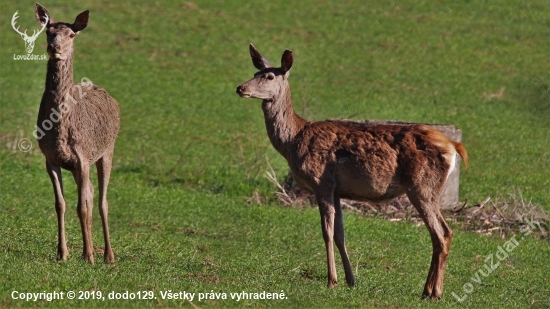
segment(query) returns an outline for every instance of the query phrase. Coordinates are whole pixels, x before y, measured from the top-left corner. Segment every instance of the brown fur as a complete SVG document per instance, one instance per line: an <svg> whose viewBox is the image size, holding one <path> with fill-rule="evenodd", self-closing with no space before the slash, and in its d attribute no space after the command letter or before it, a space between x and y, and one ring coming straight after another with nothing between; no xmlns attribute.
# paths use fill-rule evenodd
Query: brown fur
<svg viewBox="0 0 550 309"><path fill-rule="evenodd" d="M292 52L288 50L283 53L281 68L273 68L251 43L250 50L253 64L260 70L255 77L237 88L237 93L242 97L261 98L268 135L275 149L285 157L298 184L315 194L321 215L321 224L327 252L328 276L328 286L332 288L337 282L333 243L338 247L344 265L347 284L353 285L355 281L345 245L343 221L340 198L382 203L406 193L421 215L429 231L433 246L432 261L423 293L424 297L441 298L444 271L452 236L452 232L439 212L439 198L457 153L467 162L467 154L463 145L452 141L439 131L425 125L379 125L340 121L308 122L295 114L292 105L288 80L289 72L293 62Z"/></svg>
<svg viewBox="0 0 550 309"><path fill-rule="evenodd" d="M83 239L83 258L93 264L94 262L91 231L93 200L93 187L89 178L90 165L96 164L99 181L99 207L103 227L105 246L105 262L114 262L114 254L111 247L108 228L108 206L106 196L110 174L115 141L120 125L118 104L105 90L91 83L73 84L73 38L86 27L88 20L88 10L79 14L73 24L58 22L54 22L47 10L37 2L36 7L36 17L39 23L47 25L47 51L50 57L48 61L45 90L42 99L38 116L37 125L44 133L38 140L39 146L46 158L46 166L54 188L58 221L58 260L65 260L68 255L64 224L65 204L60 167L71 171L78 187L78 203L77 210L81 224ZM54 124L51 129L44 128L44 121ZM56 112L59 116L51 116Z"/></svg>

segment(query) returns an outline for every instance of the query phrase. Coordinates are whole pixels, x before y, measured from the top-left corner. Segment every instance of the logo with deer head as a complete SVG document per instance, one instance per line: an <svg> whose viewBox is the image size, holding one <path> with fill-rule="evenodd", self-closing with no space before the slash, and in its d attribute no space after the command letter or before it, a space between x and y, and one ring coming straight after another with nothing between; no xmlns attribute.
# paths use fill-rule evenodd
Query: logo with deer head
<svg viewBox="0 0 550 309"><path fill-rule="evenodd" d="M42 29L40 29L37 33L37 30L33 30L33 34L31 36L27 35L26 30L24 32L20 32L19 27L16 27L16 21L18 17L19 19L18 12L19 11L16 11L13 16L11 22L11 24L14 30L19 34L20 34L23 39L25 43L25 48L28 54L32 53L32 52L34 48L35 42L38 37L40 33L42 33L46 26L48 17L46 17L46 21L43 25Z"/></svg>

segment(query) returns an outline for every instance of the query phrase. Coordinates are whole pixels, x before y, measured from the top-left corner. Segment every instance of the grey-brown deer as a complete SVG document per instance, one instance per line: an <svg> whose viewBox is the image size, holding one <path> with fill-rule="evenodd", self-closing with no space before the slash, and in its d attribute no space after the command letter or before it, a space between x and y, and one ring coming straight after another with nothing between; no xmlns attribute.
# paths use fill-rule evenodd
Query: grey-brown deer
<svg viewBox="0 0 550 309"><path fill-rule="evenodd" d="M293 54L289 49L283 53L280 67L272 67L251 43L250 52L253 65L259 70L252 79L237 87L236 91L241 97L261 99L268 136L275 149L285 157L297 183L314 194L320 211L322 232L326 248L328 271L328 288L335 286L337 281L333 242L339 250L345 271L346 282L351 286L356 283L345 244L341 198L378 203L383 203L401 195L406 194L422 218L430 234L433 250L429 272L422 296L438 300L441 296L445 268L453 233L446 223L439 210L440 195L447 178L454 167L457 153L467 165L467 152L462 144L452 141L439 131L425 125L371 125L348 121L331 121L309 122L297 115L293 109L288 78L293 62Z"/></svg>
<svg viewBox="0 0 550 309"><path fill-rule="evenodd" d="M39 146L46 159L46 168L52 182L55 196L55 206L58 223L58 245L57 256L58 260L66 260L68 253L66 240L64 219L66 204L63 194L63 186L61 168L71 171L78 188L78 200L77 211L80 221L83 240L83 258L92 264L94 263L92 236L92 208L94 189L89 177L90 167L95 163L97 168L99 191L99 210L102 221L105 246L104 251L104 260L108 263L114 262L114 255L109 238L108 218L107 189L111 172L114 147L120 124L118 104L105 90L89 82L77 84L73 83L73 40L88 24L89 14L87 10L79 14L73 23L55 22L45 7L36 3L36 20L47 29L47 52L49 56L44 93L41 102L37 122L37 129L42 133L38 137Z"/></svg>

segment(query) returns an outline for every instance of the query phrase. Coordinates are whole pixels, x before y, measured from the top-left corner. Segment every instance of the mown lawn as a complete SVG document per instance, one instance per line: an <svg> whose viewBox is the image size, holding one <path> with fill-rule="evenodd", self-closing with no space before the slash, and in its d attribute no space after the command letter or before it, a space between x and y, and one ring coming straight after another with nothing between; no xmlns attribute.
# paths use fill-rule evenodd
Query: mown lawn
<svg viewBox="0 0 550 309"><path fill-rule="evenodd" d="M438 307L483 308L550 307L549 272L550 240L516 232L517 245L490 275L474 282L488 255L495 255L514 234L498 239L456 229L445 278L443 302L421 301L420 296L429 266L431 247L426 228L407 222L392 222L345 213L349 255L357 274L357 286L326 289L326 264L317 208L282 208L271 194L276 189L264 176L270 162L281 180L287 171L286 162L269 144L259 101L240 99L234 92L236 86L254 76L247 45L251 42L276 65L284 49L293 49L295 60L290 79L296 112L314 121L329 118L382 119L453 124L463 130L463 141L470 155L470 166L461 173L461 198L472 202L520 191L525 198L550 213L549 177L550 107L550 9L545 1L514 2L440 1L363 2L303 1L253 1L150 1L69 3L61 1L42 2L56 20L72 22L79 12L90 9L90 24L75 40L75 81L85 77L106 89L119 102L122 120L109 192L111 236L117 260L114 265L103 265L99 253L103 245L98 212L94 210L94 242L98 253L94 267L80 260L82 244L76 211L76 187L69 172L64 172L65 192L69 207L66 217L70 257L65 264L55 260L57 242L54 197L41 154L32 132L44 86L46 61L13 61L14 54L25 54L24 43L8 24L16 10L21 29L39 29L34 17L34 1L2 4L0 47L0 253L4 259L0 266L0 307L342 307ZM57 291L88 291L88 298L105 295L106 300L21 301L12 295ZM284 292L283 300L232 300L229 293ZM156 296L145 300L108 300L109 292L125 292ZM161 299L167 291L197 293L193 301ZM225 293L229 299L198 300L198 293ZM33 54L45 54L45 34L40 34ZM30 152L19 151L17 144L26 137L33 144ZM255 191L268 199L260 205L251 200ZM455 298L465 295L464 288L472 293L461 303ZM342 267L338 264L340 282L344 282Z"/></svg>

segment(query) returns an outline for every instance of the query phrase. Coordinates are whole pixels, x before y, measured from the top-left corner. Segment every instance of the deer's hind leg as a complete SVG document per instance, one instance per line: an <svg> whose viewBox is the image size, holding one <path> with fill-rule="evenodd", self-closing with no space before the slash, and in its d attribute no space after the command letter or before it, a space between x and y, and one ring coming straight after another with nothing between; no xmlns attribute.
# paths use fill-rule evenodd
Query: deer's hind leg
<svg viewBox="0 0 550 309"><path fill-rule="evenodd" d="M439 202L440 194L433 194L433 196L425 197L419 192L407 192L408 197L419 213L430 234L432 245L432 255L430 267L422 296L423 298L440 299L442 295L443 287L443 281L446 264L449 253L450 247L452 241L453 233L446 223L439 210Z"/></svg>
<svg viewBox="0 0 550 309"><path fill-rule="evenodd" d="M107 188L109 183L112 166L112 162L113 150L109 150L102 158L100 158L96 164L98 176L99 196L99 210L102 222L103 233L104 237L105 248L104 255L104 261L107 263L114 263L114 253L111 246L109 233L108 220Z"/></svg>
<svg viewBox="0 0 550 309"><path fill-rule="evenodd" d="M68 252L66 240L64 217L66 209L66 205L63 194L63 187L61 170L59 166L56 166L50 163L46 159L46 167L47 171L52 183L54 191L55 197L55 207L57 216L58 226L58 241L57 260L66 260L68 256Z"/></svg>

